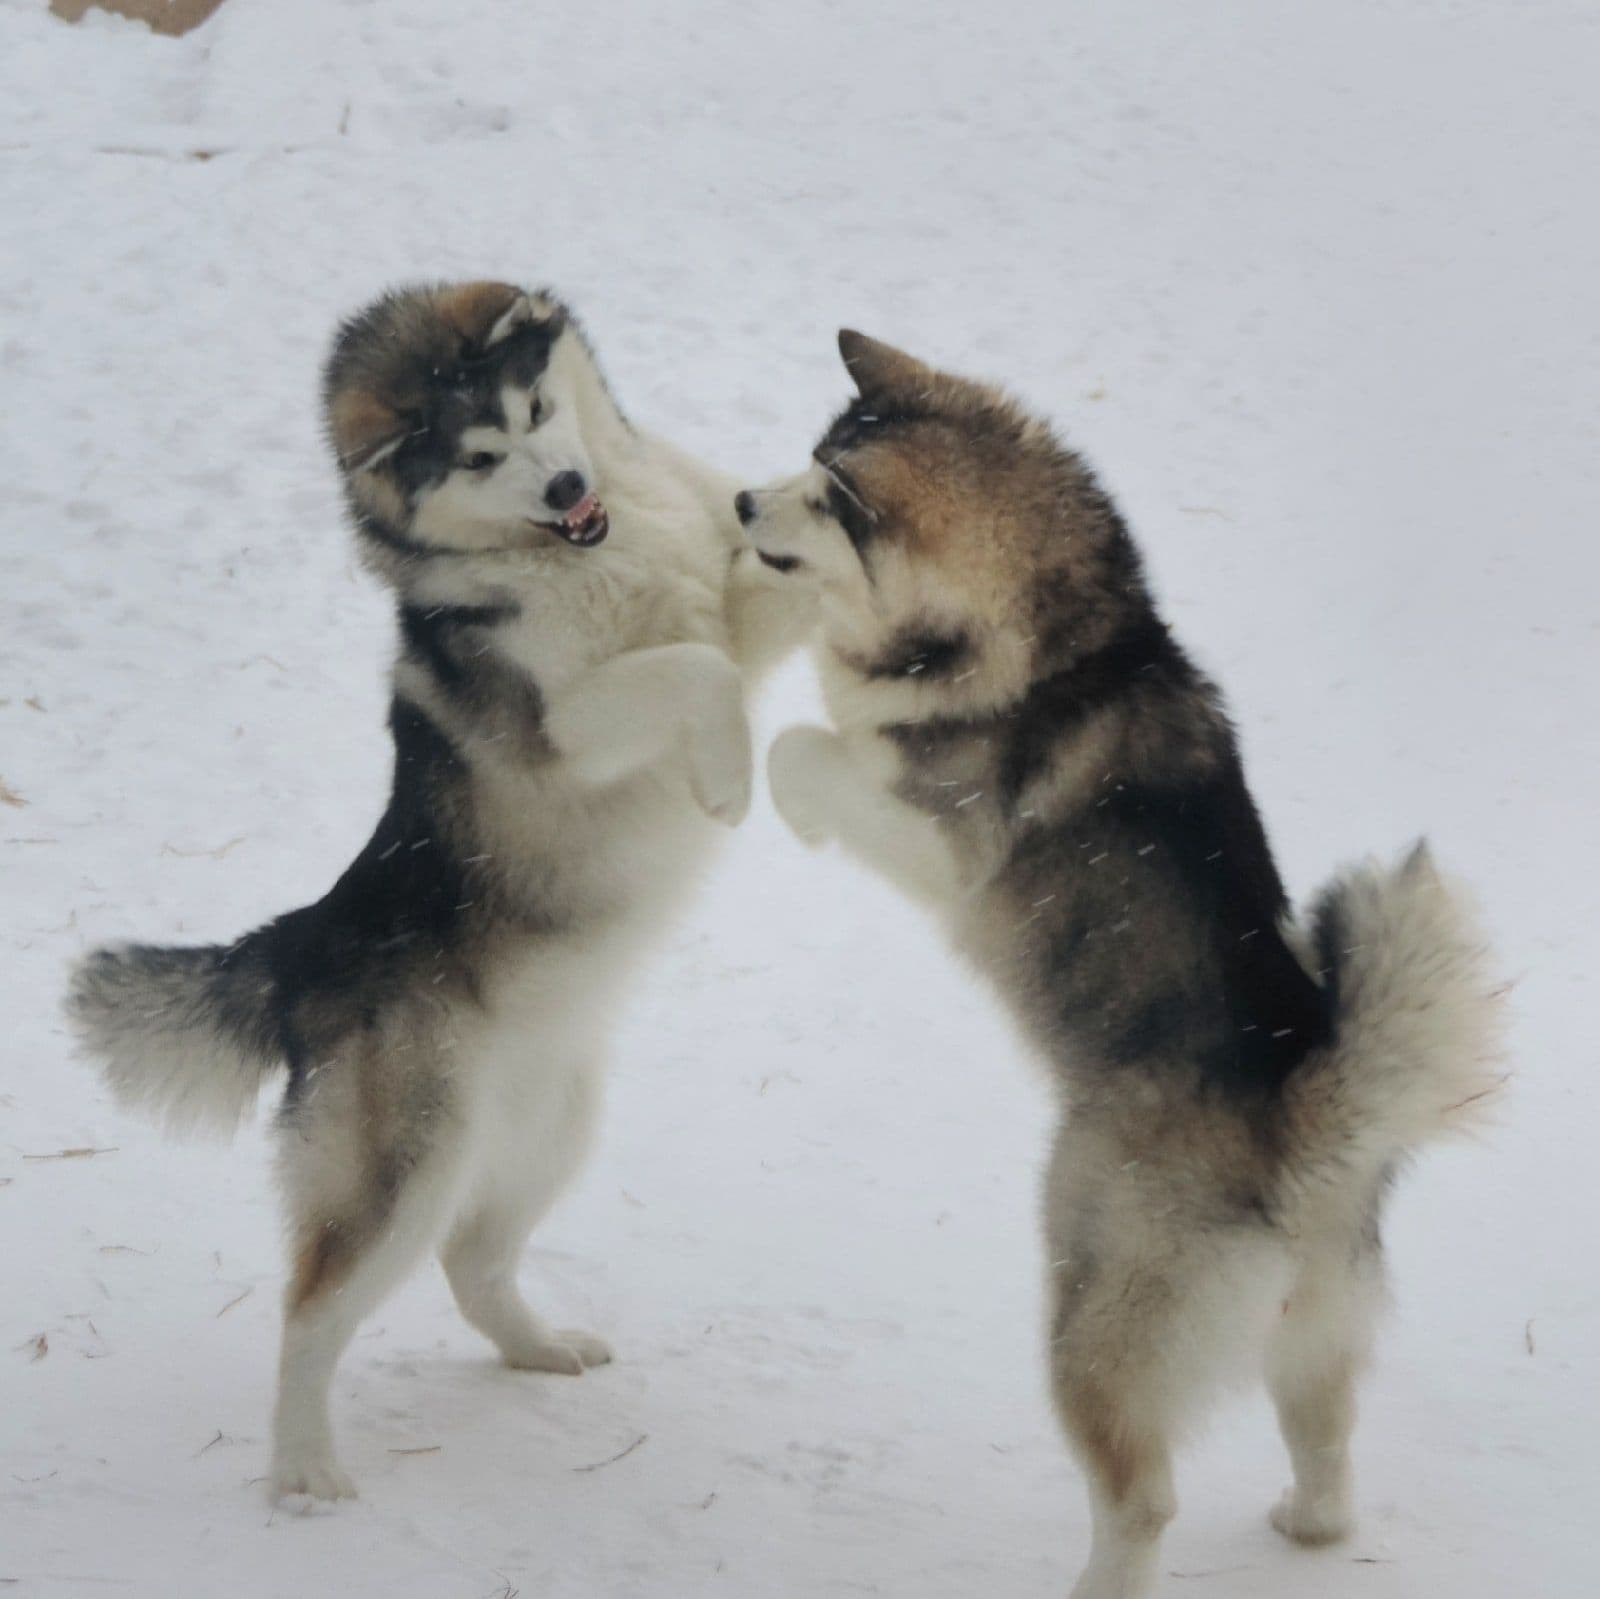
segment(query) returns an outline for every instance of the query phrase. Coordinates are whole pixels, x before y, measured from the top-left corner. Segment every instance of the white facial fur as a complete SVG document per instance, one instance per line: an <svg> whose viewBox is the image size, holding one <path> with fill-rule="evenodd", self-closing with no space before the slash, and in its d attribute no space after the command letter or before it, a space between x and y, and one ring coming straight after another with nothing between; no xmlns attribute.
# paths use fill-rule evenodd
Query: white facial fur
<svg viewBox="0 0 1600 1599"><path fill-rule="evenodd" d="M931 635L950 634L971 641L975 667L952 679L862 676L858 667L823 663L823 691L836 726L845 729L913 718L935 703L940 711L984 711L1015 697L1028 676L1031 637L996 622L983 608L983 593L947 573L937 561L919 558L901 537L879 535L867 547L866 562L830 506L830 494L853 499L864 520L875 525L880 517L823 465L814 463L802 473L750 491L756 512L744 525L745 536L760 553L802 563L783 581L802 586L808 578L816 587L823 639L840 660L870 661L909 626Z"/></svg>
<svg viewBox="0 0 1600 1599"><path fill-rule="evenodd" d="M561 517L544 498L551 479L565 471L577 471L590 491L597 488L591 459L582 436L579 397L579 363L584 359L576 339L563 333L554 343L548 365L533 389L509 385L501 394L507 427L471 427L462 432L458 455L463 461L480 452L497 457L494 468L476 471L458 465L442 483L420 495L410 524L414 535L426 541L480 549L527 542L531 522L551 524ZM540 418L531 420L534 397L540 401Z"/></svg>
<svg viewBox="0 0 1600 1599"><path fill-rule="evenodd" d="M749 491L756 505L756 515L746 526L746 536L759 552L774 557L800 561L801 565L793 576L818 582L826 588L860 589L865 583L864 569L846 531L828 509L828 496L834 484L823 466L813 463L798 475Z"/></svg>

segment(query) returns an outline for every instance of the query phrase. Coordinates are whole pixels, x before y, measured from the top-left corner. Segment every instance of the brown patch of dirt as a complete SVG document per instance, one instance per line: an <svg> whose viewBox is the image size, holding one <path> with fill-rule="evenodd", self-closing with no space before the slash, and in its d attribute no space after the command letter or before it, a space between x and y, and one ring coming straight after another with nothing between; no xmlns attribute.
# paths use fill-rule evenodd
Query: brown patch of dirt
<svg viewBox="0 0 1600 1599"><path fill-rule="evenodd" d="M155 33L171 36L182 36L204 23L222 4L224 0L51 0L50 12L63 20L76 23L91 7L147 23Z"/></svg>

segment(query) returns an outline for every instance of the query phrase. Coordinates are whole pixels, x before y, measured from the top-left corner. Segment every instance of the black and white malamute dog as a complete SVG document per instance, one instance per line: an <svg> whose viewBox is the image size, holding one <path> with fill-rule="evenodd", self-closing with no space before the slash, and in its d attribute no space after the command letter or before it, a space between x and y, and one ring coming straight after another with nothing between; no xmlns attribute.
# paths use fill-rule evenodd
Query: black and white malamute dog
<svg viewBox="0 0 1600 1599"><path fill-rule="evenodd" d="M1161 1530L1175 1511L1169 1449L1208 1391L1240 1360L1265 1370L1294 1466L1294 1484L1272 1518L1288 1538L1319 1544L1348 1531L1354 1390L1383 1290L1379 1215L1394 1172L1415 1145L1470 1122L1498 1086L1496 1006L1484 947L1468 907L1420 847L1395 868L1363 865L1332 882L1303 926L1293 923L1220 698L1158 619L1129 532L1084 464L1005 397L850 332L840 347L859 392L798 477L738 497L753 545L822 605L821 673L834 729L792 728L774 744L768 769L777 808L806 842L833 840L945 914L959 947L992 979L1059 1078L1065 1107L1047 1178L1046 1218L1053 1308L1049 1357L1059 1411L1092 1490L1094 1544L1075 1599L1136 1599L1148 1589Z"/></svg>
<svg viewBox="0 0 1600 1599"><path fill-rule="evenodd" d="M622 418L568 310L552 298L489 282L390 293L341 329L326 368L327 421L366 562L397 592L401 640L390 717L395 753L392 798L369 843L326 896L222 947L103 949L76 972L69 1008L117 1096L174 1125L236 1127L270 1071L287 1068L280 1158L292 1249L272 1466L273 1489L334 1498L354 1491L335 1459L327 1406L333 1368L357 1325L424 1252L437 1245L462 1313L517 1367L575 1374L610 1357L600 1338L547 1326L519 1296L514 1275L523 1240L582 1160L596 1114L606 1022L644 947L704 864L719 823L739 822L751 788L744 678L806 623L764 603L782 583L744 545L733 511L733 485Z"/></svg>

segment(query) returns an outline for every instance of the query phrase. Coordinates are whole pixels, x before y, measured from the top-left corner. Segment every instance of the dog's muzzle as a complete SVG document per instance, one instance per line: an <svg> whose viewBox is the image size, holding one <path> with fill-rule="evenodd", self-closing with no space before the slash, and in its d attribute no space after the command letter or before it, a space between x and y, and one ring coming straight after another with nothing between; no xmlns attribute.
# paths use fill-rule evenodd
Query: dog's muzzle
<svg viewBox="0 0 1600 1599"><path fill-rule="evenodd" d="M735 514L742 527L747 529L757 518L759 507L754 494L747 490L742 490L735 496L734 503ZM793 572L800 564L797 558L789 556L770 554L757 546L752 542L752 547L760 560L774 570L782 573Z"/></svg>
<svg viewBox="0 0 1600 1599"><path fill-rule="evenodd" d="M602 543L609 531L609 520L607 512L598 497L592 491L585 494L557 522L535 521L534 525L554 533L575 547L588 548Z"/></svg>

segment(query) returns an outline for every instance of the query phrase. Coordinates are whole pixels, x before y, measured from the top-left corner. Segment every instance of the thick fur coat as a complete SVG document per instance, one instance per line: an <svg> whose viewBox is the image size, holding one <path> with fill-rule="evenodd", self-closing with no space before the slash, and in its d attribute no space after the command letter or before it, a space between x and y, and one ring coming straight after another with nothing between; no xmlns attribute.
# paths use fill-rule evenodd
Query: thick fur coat
<svg viewBox="0 0 1600 1599"><path fill-rule="evenodd" d="M1467 901L1419 847L1396 866L1362 865L1333 880L1303 923L1292 917L1219 695L1158 617L1127 527L1084 463L1005 396L848 332L840 348L859 391L798 476L738 497L751 542L823 614L819 663L833 728L791 728L773 745L768 768L777 808L807 843L835 842L936 909L959 947L994 984L1060 1084L1063 1105L1044 1197L1052 1313L1048 1353L1059 1413L1090 1484L1095 1538L1075 1599L1137 1599L1149 1588L1161 1530L1174 1512L1171 1449L1212 1389L1241 1370L1265 1370L1294 1466L1295 1483L1273 1516L1284 1535L1311 1544L1343 1536L1351 1519L1349 1452L1355 1385L1382 1292L1381 1207L1397 1165L1422 1141L1470 1125L1498 1086L1496 1003L1484 945Z"/></svg>
<svg viewBox="0 0 1600 1599"><path fill-rule="evenodd" d="M610 1355L595 1335L552 1329L520 1298L514 1272L525 1237L581 1162L597 1117L607 1023L645 951L707 862L719 828L744 816L751 785L745 683L808 626L740 537L727 480L625 421L569 311L552 297L490 282L390 293L341 329L326 369L327 422L365 559L396 596L400 646L393 673L391 798L367 845L325 897L221 947L104 949L88 957L72 983L71 1015L118 1097L181 1128L234 1128L271 1074L287 1075L278 1129L291 1258L272 1474L274 1490L334 1497L354 1491L335 1457L327 1397L334 1366L358 1324L420 1256L437 1247L462 1311L513 1366L574 1374Z"/></svg>

